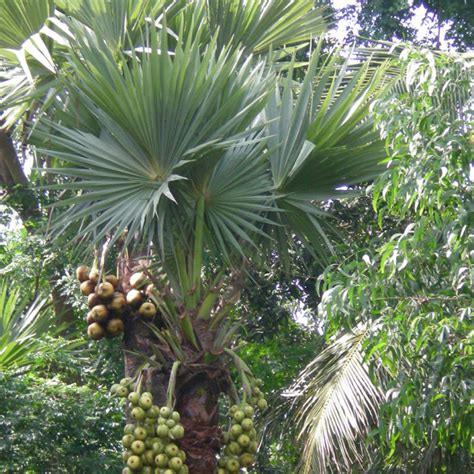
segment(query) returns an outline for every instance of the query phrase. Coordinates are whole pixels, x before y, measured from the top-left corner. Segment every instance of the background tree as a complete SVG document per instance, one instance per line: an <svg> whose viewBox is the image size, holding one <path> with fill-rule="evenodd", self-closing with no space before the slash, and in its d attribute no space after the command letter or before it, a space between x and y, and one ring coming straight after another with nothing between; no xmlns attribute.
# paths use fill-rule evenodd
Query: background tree
<svg viewBox="0 0 474 474"><path fill-rule="evenodd" d="M354 25L348 39L352 41L355 33L365 39L392 41L397 40L408 41L414 43L420 42L421 44L439 49L441 45L441 30L446 29L445 39L455 48L460 51L472 48L474 44L474 12L472 6L464 0L448 1L434 1L416 0L411 2L406 0L396 1L388 1L384 0L368 1L362 0L353 2L334 13L337 19L350 20ZM410 24L416 11L421 8L424 12L423 23L427 28L427 32L423 38L417 38L419 29Z"/></svg>
<svg viewBox="0 0 474 474"><path fill-rule="evenodd" d="M473 356L469 344L472 292L472 222L471 170L472 148L472 59L468 56L448 56L408 49L401 56L407 90L376 103L378 126L386 138L395 166L376 179L371 189L372 203L377 219L362 223L349 245L343 246L347 260L328 267L322 280L324 292L319 308L319 317L326 321L326 335L331 343L303 372L294 387L304 449L303 466L307 473L315 464L323 471L334 465L343 473L359 462L373 472L463 472L471 465L469 432L471 412L469 393L473 381L468 367Z"/></svg>

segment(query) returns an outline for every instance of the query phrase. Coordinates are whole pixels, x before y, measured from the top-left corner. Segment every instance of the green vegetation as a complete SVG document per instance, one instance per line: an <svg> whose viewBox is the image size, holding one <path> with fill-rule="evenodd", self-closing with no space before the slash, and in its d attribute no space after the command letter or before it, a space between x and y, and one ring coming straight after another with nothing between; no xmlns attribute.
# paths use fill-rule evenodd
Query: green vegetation
<svg viewBox="0 0 474 474"><path fill-rule="evenodd" d="M0 401L0 471L9 472L211 473L376 472L465 473L471 464L472 320L472 118L473 58L468 54L445 54L403 45L349 50L332 46L325 36L327 11L311 1L165 0L0 0L0 171L3 213L0 224Z"/></svg>

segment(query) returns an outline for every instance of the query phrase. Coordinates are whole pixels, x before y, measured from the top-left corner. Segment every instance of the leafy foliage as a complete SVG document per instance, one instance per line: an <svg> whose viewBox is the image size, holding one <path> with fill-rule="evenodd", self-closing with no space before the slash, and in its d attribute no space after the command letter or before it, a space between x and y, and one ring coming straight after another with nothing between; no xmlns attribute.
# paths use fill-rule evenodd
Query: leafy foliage
<svg viewBox="0 0 474 474"><path fill-rule="evenodd" d="M0 377L0 396L2 403L0 426L2 433L0 444L0 469L4 472L62 472L66 473L105 472L121 472L119 449L111 440L117 440L121 437L122 408L111 402L110 397L102 391L91 387L65 383L53 378L42 378L32 374L19 376L3 371Z"/></svg>
<svg viewBox="0 0 474 474"><path fill-rule="evenodd" d="M355 248L353 260L327 269L324 278L324 292L320 306L320 314L327 322L328 335L338 333L341 327L350 328L358 324L370 324L373 329L362 347L371 373L386 390L386 400L381 409L379 425L371 436L379 453L372 466L375 471L457 472L469 464L470 423L471 411L469 395L472 385L469 369L472 352L469 342L472 311L472 267L471 236L470 160L472 153L470 116L472 105L467 101L472 84L472 64L468 57L433 55L432 53L407 50L403 55L407 92L377 103L378 124L391 152L394 166L376 180L372 188L373 206L379 222L370 228L371 239L363 238L364 246ZM365 225L359 232L368 233Z"/></svg>

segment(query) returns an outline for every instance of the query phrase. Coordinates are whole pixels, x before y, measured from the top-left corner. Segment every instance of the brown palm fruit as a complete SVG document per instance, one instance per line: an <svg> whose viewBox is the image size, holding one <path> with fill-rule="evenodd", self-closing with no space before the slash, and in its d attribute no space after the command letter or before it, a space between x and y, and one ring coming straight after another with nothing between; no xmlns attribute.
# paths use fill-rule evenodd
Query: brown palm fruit
<svg viewBox="0 0 474 474"><path fill-rule="evenodd" d="M106 306L104 305L98 305L92 308L91 312L93 317L96 322L101 322L106 320L108 315L108 311Z"/></svg>
<svg viewBox="0 0 474 474"><path fill-rule="evenodd" d="M122 293L116 292L114 294L112 299L108 305L109 309L118 313L120 313L125 309L127 302L124 295Z"/></svg>
<svg viewBox="0 0 474 474"><path fill-rule="evenodd" d="M108 275L105 277L105 281L112 284L114 288L117 288L119 284L119 282L118 278L114 275Z"/></svg>
<svg viewBox="0 0 474 474"><path fill-rule="evenodd" d="M89 276L90 268L84 265L80 265L76 270L76 278L81 282L83 282L89 279L88 274Z"/></svg>
<svg viewBox="0 0 474 474"><path fill-rule="evenodd" d="M103 299L109 299L113 296L114 292L114 288L112 284L108 282L105 282L98 285L97 294Z"/></svg>
<svg viewBox="0 0 474 474"><path fill-rule="evenodd" d="M111 318L107 323L106 329L109 334L113 336L116 336L122 333L124 329L124 324L122 320L117 318Z"/></svg>
<svg viewBox="0 0 474 474"><path fill-rule="evenodd" d="M88 295L88 306L91 310L94 306L100 305L102 302L98 294L94 293L92 293Z"/></svg>
<svg viewBox="0 0 474 474"><path fill-rule="evenodd" d="M96 322L95 322L88 326L87 333L89 337L95 340L103 339L104 335L104 331L101 325Z"/></svg>
<svg viewBox="0 0 474 474"><path fill-rule="evenodd" d="M95 284L94 282L90 280L85 280L87 281L82 282L80 286L80 290L83 295L86 296L90 295L90 294L94 293L95 289Z"/></svg>
<svg viewBox="0 0 474 474"><path fill-rule="evenodd" d="M131 275L130 280L130 285L131 287L136 289L140 288L146 284L147 283L147 279L146 275L142 272L138 272Z"/></svg>
<svg viewBox="0 0 474 474"><path fill-rule="evenodd" d="M88 325L89 325L95 322L95 320L93 316L92 312L90 312L87 314L86 321Z"/></svg>
<svg viewBox="0 0 474 474"><path fill-rule="evenodd" d="M89 276L89 280L93 281L96 285L99 279L99 273L98 269L94 268L90 271L88 278Z"/></svg>
<svg viewBox="0 0 474 474"><path fill-rule="evenodd" d="M149 319L153 318L156 314L156 308L154 304L150 302L144 302L140 307L138 313L142 316Z"/></svg>
<svg viewBox="0 0 474 474"><path fill-rule="evenodd" d="M139 306L143 300L143 296L140 291L139 291L135 289L131 289L127 294L126 299L127 303L133 306Z"/></svg>

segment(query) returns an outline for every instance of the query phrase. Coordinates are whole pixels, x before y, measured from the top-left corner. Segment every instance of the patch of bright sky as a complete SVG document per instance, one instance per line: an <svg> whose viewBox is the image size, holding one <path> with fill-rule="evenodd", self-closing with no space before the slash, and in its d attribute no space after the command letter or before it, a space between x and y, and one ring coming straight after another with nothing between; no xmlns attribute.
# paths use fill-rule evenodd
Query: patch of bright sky
<svg viewBox="0 0 474 474"><path fill-rule="evenodd" d="M407 26L409 26L415 29L417 33L417 40L421 40L427 36L430 30L434 26L434 22L426 16L427 10L423 5L414 10L414 14ZM350 20L339 20L330 33L337 39L342 40L347 34L349 30L353 30L356 34L360 28ZM332 4L335 9L338 10L348 6L355 5L357 1L351 0L333 0ZM450 45L449 44L445 37L447 29L447 25L443 25L440 34L440 43L441 49L448 49Z"/></svg>

